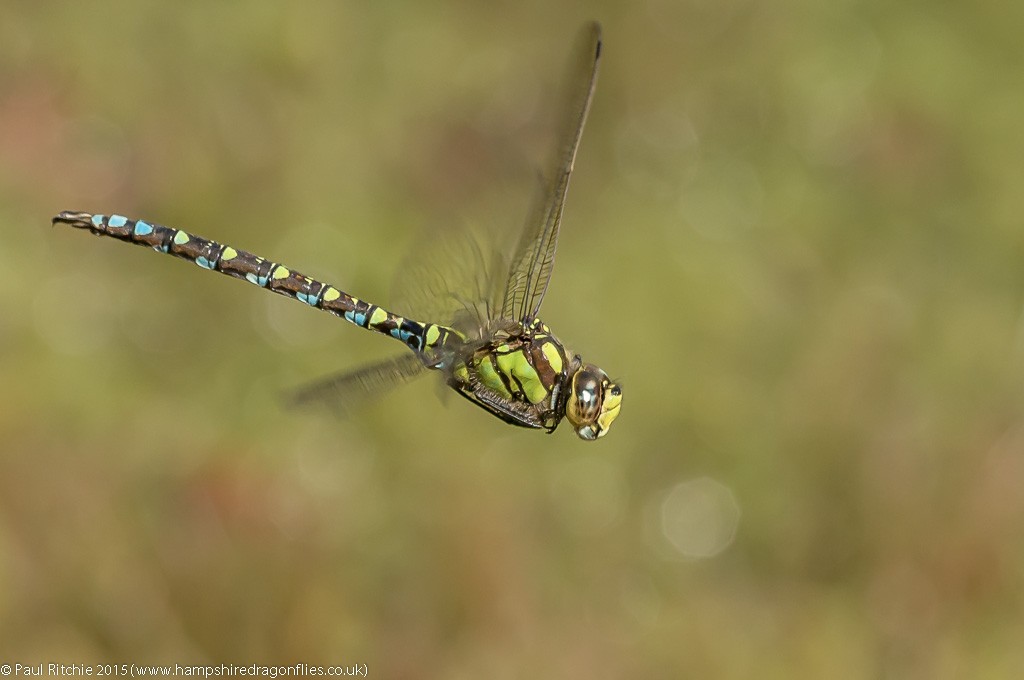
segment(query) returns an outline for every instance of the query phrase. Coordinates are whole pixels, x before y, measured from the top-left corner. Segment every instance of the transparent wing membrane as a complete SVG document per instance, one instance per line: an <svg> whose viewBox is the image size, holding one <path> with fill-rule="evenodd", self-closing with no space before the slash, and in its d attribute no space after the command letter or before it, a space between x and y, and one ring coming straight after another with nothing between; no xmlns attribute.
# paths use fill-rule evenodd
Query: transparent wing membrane
<svg viewBox="0 0 1024 680"><path fill-rule="evenodd" d="M493 233L466 226L424 232L400 266L392 286L392 301L398 311L423 322L445 323L464 333L468 339L482 339L504 324L528 323L537 315L552 273L563 206L578 147L595 86L601 41L601 28L596 22L585 25L576 41L562 88L563 97L555 123L551 156L543 164L541 177L511 262L502 257ZM361 406L425 372L424 363L414 355L403 355L351 372L331 377L294 392L289 401L295 408L321 403L342 417L349 416Z"/></svg>
<svg viewBox="0 0 1024 680"><path fill-rule="evenodd" d="M486 234L467 226L442 232L430 231L422 235L399 267L392 285L392 301L395 308L415 319L427 322L444 323L458 329L471 338L479 337L490 320L499 314L502 278L507 266L497 250L489 242Z"/></svg>
<svg viewBox="0 0 1024 680"><path fill-rule="evenodd" d="M285 396L289 408L302 409L313 406L324 406L341 418L349 417L365 406L399 386L411 381L425 372L427 368L416 354L404 354L348 372L333 375L300 388Z"/></svg>
<svg viewBox="0 0 1024 680"><path fill-rule="evenodd" d="M553 267L563 206L579 143L594 91L600 54L601 32L599 23L593 22L584 26L577 40L563 85L564 99L556 125L556 144L550 157L544 166L542 178L510 268L500 316L526 323L536 315L546 292Z"/></svg>

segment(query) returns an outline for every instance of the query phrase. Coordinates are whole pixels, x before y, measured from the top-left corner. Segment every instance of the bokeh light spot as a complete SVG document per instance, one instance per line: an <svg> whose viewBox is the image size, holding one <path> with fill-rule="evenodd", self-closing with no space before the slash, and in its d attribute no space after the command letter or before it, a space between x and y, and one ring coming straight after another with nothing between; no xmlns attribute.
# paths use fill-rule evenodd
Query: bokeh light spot
<svg viewBox="0 0 1024 680"><path fill-rule="evenodd" d="M682 556L692 559L708 558L717 555L732 543L740 517L740 508L731 489L708 477L702 477L678 484L667 494L661 505L661 529L664 536L675 550Z"/></svg>

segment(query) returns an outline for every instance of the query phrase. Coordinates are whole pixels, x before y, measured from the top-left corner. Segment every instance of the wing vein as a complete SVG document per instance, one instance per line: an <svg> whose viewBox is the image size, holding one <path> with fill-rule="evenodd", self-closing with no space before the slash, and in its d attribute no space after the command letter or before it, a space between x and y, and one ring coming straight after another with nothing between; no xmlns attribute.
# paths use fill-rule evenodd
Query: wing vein
<svg viewBox="0 0 1024 680"><path fill-rule="evenodd" d="M554 151L544 170L541 187L536 195L509 271L501 316L526 323L537 314L547 290L554 263L564 202L584 125L588 114L596 82L601 43L601 30L598 22L591 22L582 30L570 61L567 82L563 87L567 95L558 121L557 140Z"/></svg>

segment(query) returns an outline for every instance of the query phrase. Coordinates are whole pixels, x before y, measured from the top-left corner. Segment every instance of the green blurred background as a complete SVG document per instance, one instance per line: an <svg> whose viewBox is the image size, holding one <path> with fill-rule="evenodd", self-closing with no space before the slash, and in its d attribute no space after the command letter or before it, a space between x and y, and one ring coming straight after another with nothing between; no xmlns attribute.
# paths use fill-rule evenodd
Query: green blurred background
<svg viewBox="0 0 1024 680"><path fill-rule="evenodd" d="M1024 223L1024 6L1000 2L718 2L544 3L106 2L5 2L0 10L0 558L0 662L364 663L377 678L1003 678L1024 675ZM458 399L443 407L430 380L402 389L348 423L282 411L279 390L395 352L396 345L302 306L140 249L48 225L59 209L122 213L190 230L289 264L369 300L385 302L398 265L421 230L468 220L515 228L531 188L522 171L542 142L542 112L580 23L599 18L606 35L599 86L577 164L544 317L564 341L624 382L624 410L609 437L589 445L564 428L551 436L510 428Z"/></svg>

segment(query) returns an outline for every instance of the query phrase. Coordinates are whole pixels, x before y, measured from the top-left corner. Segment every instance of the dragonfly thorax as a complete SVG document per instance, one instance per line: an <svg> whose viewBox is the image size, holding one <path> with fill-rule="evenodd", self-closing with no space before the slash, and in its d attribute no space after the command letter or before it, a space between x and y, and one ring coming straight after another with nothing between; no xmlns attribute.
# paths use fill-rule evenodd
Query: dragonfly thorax
<svg viewBox="0 0 1024 680"><path fill-rule="evenodd" d="M553 431L564 416L571 376L580 366L579 358L568 351L543 323L536 321L529 326L498 331L481 341L465 343L457 354L448 373L448 384L466 398L511 424Z"/></svg>
<svg viewBox="0 0 1024 680"><path fill-rule="evenodd" d="M579 356L571 352L554 336L546 325L536 319L528 326L505 327L492 332L485 340L465 343L458 352L448 373L448 384L466 398L511 424L553 431L564 417L568 417L577 435L584 439L593 440L604 435L617 415L621 398L620 390L600 368L582 362Z"/></svg>

